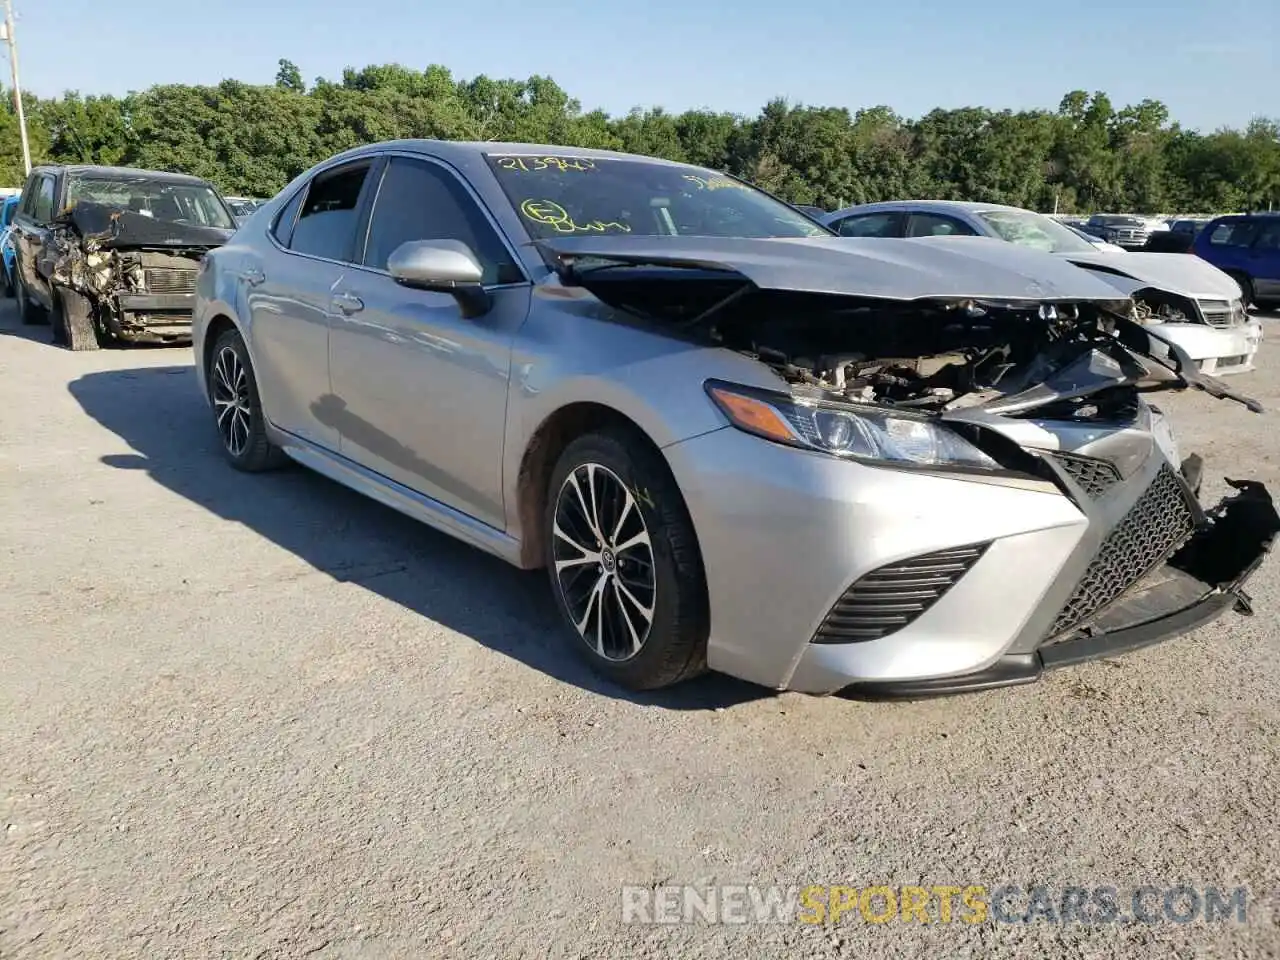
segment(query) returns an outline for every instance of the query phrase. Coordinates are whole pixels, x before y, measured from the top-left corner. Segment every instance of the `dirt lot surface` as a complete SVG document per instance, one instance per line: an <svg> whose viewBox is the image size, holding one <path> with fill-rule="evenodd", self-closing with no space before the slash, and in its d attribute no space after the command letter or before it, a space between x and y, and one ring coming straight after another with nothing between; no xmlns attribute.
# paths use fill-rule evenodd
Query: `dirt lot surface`
<svg viewBox="0 0 1280 960"><path fill-rule="evenodd" d="M597 683L567 654L543 575L520 573L300 469L250 478L224 466L184 348L73 354L47 344L47 328L21 328L6 300L0 327L0 958L403 957L824 957L828 956L1263 957L1280 952L1275 892L1280 889L1280 556L1251 582L1258 616L1229 618L1154 649L1059 672L1032 687L927 702L883 704L782 695L714 677L660 696L631 697ZM1246 921L1071 924L868 922L855 909L836 924L623 924L623 884L980 885L1116 886L1123 914L1136 885L1248 887ZM1223 493L1222 475L1258 477L1280 493L1280 323L1270 323L1260 371L1232 381L1269 405L1265 416L1198 394L1162 395L1185 451L1206 457L1206 501Z"/></svg>

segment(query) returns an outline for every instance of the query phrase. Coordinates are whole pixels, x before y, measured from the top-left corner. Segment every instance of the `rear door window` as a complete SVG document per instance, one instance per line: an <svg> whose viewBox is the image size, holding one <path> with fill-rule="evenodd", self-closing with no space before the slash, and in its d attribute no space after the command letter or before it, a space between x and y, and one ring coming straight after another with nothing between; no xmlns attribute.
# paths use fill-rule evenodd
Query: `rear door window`
<svg viewBox="0 0 1280 960"><path fill-rule="evenodd" d="M961 221L953 217L934 213L912 213L909 230L907 236L912 237L941 236L971 236L977 234L974 230Z"/></svg>
<svg viewBox="0 0 1280 960"><path fill-rule="evenodd" d="M1255 249L1264 250L1271 252L1280 250L1280 219L1271 222L1262 230L1255 244Z"/></svg>
<svg viewBox="0 0 1280 960"><path fill-rule="evenodd" d="M295 252L337 261L349 262L353 260L362 191L372 163L366 162L322 174L311 183L289 241L289 249Z"/></svg>
<svg viewBox="0 0 1280 960"><path fill-rule="evenodd" d="M846 237L898 237L902 235L901 231L904 215L896 212L879 212L847 217L833 225L839 234Z"/></svg>

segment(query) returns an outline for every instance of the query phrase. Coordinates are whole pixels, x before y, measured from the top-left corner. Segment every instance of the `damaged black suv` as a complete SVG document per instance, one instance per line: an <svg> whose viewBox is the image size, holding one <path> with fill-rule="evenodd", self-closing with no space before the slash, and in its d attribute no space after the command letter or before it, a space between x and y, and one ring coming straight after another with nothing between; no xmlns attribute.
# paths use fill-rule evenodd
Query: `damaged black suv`
<svg viewBox="0 0 1280 960"><path fill-rule="evenodd" d="M209 181L186 175L129 168L94 166L37 166L28 177L12 226L15 251L15 293L23 323L51 323L54 341L73 350L91 350L110 342L178 344L190 343L194 293L200 261L207 251L223 244L235 232L236 222L224 199Z"/></svg>

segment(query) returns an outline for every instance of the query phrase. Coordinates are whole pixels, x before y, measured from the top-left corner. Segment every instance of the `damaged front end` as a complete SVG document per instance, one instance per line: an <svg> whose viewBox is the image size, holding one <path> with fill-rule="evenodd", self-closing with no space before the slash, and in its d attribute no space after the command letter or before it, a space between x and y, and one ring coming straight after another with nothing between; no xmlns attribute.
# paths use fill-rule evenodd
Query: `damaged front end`
<svg viewBox="0 0 1280 960"><path fill-rule="evenodd" d="M941 248L922 254L883 240L867 249L885 269L860 282L857 261L842 261L821 243L734 241L717 250L690 244L682 257L680 237L644 248L619 242L554 241L562 283L581 286L618 311L755 359L777 375L773 387L707 382L707 392L735 425L775 441L875 465L1015 484L1053 484L1087 518L1080 541L1014 641L994 663L965 675L858 685L862 694L915 697L1033 681L1043 670L1149 644L1199 627L1230 609L1251 611L1244 584L1280 534L1280 514L1261 483L1231 480L1236 493L1207 511L1198 504L1200 458L1181 458L1161 412L1143 398L1151 390L1191 387L1261 413L1261 405L1202 372L1183 349L1132 318L1132 303L1088 279L1037 282L1026 274L1037 263L1020 254L1002 281L994 266L1003 254L987 249L973 281L956 281L972 251L948 266Z"/></svg>
<svg viewBox="0 0 1280 960"><path fill-rule="evenodd" d="M91 318L100 340L113 338L123 342L168 344L189 342L200 261L207 251L225 242L229 234L217 229L160 220L104 204L80 201L63 212L53 224L49 242L52 257L51 286L73 291L86 298Z"/></svg>

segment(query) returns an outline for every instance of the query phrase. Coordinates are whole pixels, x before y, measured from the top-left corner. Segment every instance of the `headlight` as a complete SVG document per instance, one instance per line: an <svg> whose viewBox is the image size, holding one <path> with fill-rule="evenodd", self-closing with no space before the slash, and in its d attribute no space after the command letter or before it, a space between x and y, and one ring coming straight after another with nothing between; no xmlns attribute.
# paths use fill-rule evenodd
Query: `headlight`
<svg viewBox="0 0 1280 960"><path fill-rule="evenodd" d="M921 466L956 466L996 470L1003 469L996 461L949 429L919 414L810 399L711 380L704 385L710 397L735 427L772 441L847 458Z"/></svg>

